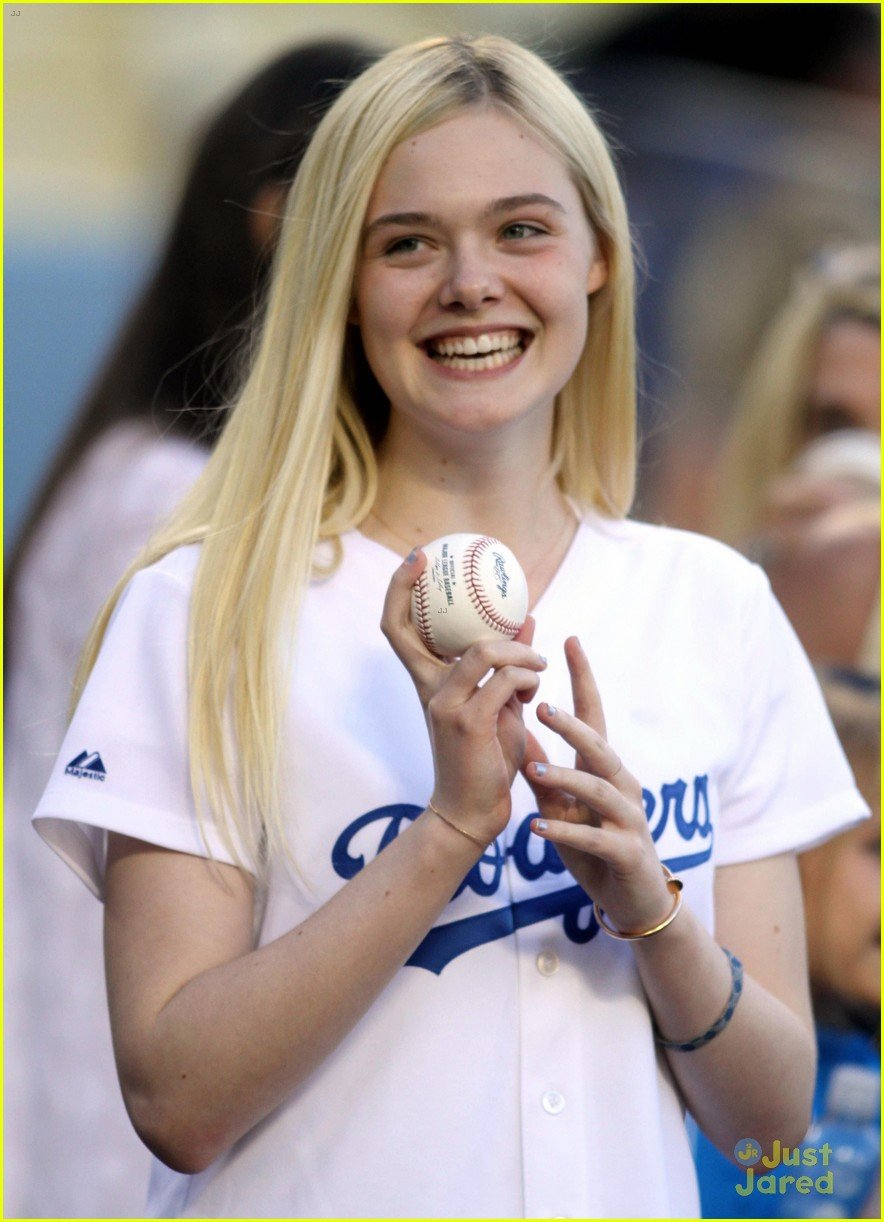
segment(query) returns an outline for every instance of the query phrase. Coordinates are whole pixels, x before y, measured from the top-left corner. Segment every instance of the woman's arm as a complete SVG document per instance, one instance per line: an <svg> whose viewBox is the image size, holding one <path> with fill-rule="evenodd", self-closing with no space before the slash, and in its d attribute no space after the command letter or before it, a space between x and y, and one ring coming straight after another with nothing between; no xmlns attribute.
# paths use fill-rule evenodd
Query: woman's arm
<svg viewBox="0 0 884 1222"><path fill-rule="evenodd" d="M483 850L427 811L325 905L295 929L258 950L252 950L252 887L236 869L111 834L106 875L105 955L115 1056L126 1106L138 1135L158 1158L176 1170L192 1174L203 1169L285 1099L342 1040L425 936Z"/></svg>
<svg viewBox="0 0 884 1222"><path fill-rule="evenodd" d="M106 962L115 1055L127 1108L141 1138L168 1166L191 1173L201 1170L289 1096L343 1039L426 935L488 843L505 827L510 815L510 787L525 749L520 702L532 698L545 662L530 646L531 623L518 639L474 645L456 665L445 664L425 651L410 621L410 589L425 564L422 554L395 572L381 626L414 678L427 717L435 764L434 803L471 834L464 835L427 811L309 919L268 945L252 950L252 887L237 870L111 834L106 875Z"/></svg>
<svg viewBox="0 0 884 1222"><path fill-rule="evenodd" d="M801 889L795 855L784 854L715 871L715 940L687 907L659 934L633 943L638 969L661 1034L668 1040L688 1041L709 1028L724 1010L731 990L731 969L720 947L725 947L741 960L745 973L742 995L729 1025L705 1046L691 1052L665 1051L688 1107L712 1143L731 1160L736 1143L751 1136L767 1151L778 1138L782 1145L798 1146L810 1125L816 1066L816 1045L808 986Z"/></svg>
<svg viewBox="0 0 884 1222"><path fill-rule="evenodd" d="M731 992L731 968L721 948L726 947L744 963L744 992L727 1027L707 1044L693 1051L665 1051L688 1108L715 1145L730 1158L738 1141L751 1136L767 1149L777 1137L783 1144L798 1145L809 1126L815 1074L815 1044L809 997L800 886L794 856L785 855L716 871L716 935L713 939L686 905L661 932L629 942L659 1031L665 1040L688 1042L708 1030L724 1011ZM652 929L668 916L673 904L647 824L639 784L607 742L601 701L586 658L575 637L566 642L576 716L541 705L537 715L577 751L577 769L552 767L531 735L525 773L536 794L542 819L534 822L537 833L555 843L566 865L617 930L633 932Z"/></svg>

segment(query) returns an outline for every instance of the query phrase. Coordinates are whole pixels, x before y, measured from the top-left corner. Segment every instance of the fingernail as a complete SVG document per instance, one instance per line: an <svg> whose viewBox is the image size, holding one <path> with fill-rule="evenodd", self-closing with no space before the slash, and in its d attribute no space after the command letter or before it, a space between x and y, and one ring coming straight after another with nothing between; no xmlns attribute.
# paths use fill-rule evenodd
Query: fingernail
<svg viewBox="0 0 884 1222"><path fill-rule="evenodd" d="M546 709L547 715L551 717L556 715L557 711L557 707L547 704Z"/></svg>
<svg viewBox="0 0 884 1222"><path fill-rule="evenodd" d="M544 655L539 655L541 660L545 666L548 665L548 658Z"/></svg>
<svg viewBox="0 0 884 1222"><path fill-rule="evenodd" d="M413 548L410 552L405 559L405 564L410 565L414 563L417 557L417 548Z"/></svg>
<svg viewBox="0 0 884 1222"><path fill-rule="evenodd" d="M548 827L547 821L539 818L533 820L531 826L534 831L545 831Z"/></svg>
<svg viewBox="0 0 884 1222"><path fill-rule="evenodd" d="M546 775L548 769L546 764L542 763L534 763L534 774L537 776L542 776Z"/></svg>

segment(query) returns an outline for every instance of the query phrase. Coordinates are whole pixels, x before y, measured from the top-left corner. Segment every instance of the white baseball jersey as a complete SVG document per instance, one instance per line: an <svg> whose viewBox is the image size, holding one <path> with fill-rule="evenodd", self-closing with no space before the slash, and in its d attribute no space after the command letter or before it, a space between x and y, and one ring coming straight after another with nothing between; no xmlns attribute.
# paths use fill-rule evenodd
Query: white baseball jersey
<svg viewBox="0 0 884 1222"><path fill-rule="evenodd" d="M698 1214L697 1189L679 1093L652 1036L651 1019L629 945L600 935L589 899L564 870L552 846L529 832L533 795L517 777L510 825L467 877L438 922L351 1034L290 1098L200 1176L186 1177L154 1164L148 1210L155 1217L684 1217ZM713 923L713 868L817 843L867 813L828 719L810 668L759 570L720 544L679 531L591 517L582 523L561 568L535 608L538 648L551 659L537 698L571 706L562 642L576 631L588 652L604 701L610 741L642 783L647 816L661 859L685 879L685 898L709 930ZM417 695L378 627L385 591L399 557L353 532L337 575L311 587L303 611L287 714L284 792L300 878L276 868L258 941L264 945L303 921L351 878L422 811L433 786L431 755ZM41 833L100 895L106 828L181 851L203 854L187 780L184 673L188 598L199 548L178 551L135 578L121 603L35 819ZM553 761L570 764L570 751L525 710Z"/></svg>

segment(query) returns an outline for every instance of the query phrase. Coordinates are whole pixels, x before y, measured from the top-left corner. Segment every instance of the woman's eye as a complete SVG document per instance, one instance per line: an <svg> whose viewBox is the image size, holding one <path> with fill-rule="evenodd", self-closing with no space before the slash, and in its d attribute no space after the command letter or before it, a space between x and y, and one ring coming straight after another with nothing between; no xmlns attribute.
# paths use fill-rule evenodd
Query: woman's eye
<svg viewBox="0 0 884 1222"><path fill-rule="evenodd" d="M415 253L423 243L423 238L409 236L397 239L390 243L385 250L385 254L406 254Z"/></svg>
<svg viewBox="0 0 884 1222"><path fill-rule="evenodd" d="M505 237L520 239L530 237L543 235L547 232L538 226L527 222L513 222L505 227L501 233Z"/></svg>

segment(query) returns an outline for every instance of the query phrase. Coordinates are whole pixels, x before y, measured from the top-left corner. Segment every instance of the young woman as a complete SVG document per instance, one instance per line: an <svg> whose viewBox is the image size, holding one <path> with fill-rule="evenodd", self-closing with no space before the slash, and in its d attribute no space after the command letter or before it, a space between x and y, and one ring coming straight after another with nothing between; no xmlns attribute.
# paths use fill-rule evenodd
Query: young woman
<svg viewBox="0 0 884 1222"><path fill-rule="evenodd" d="M609 155L594 123L564 82L535 56L500 38L434 40L393 51L343 93L317 130L290 195L255 365L203 478L101 618L86 657L83 693L37 818L39 830L105 900L110 1005L121 1084L135 1128L157 1156L149 1209L164 1216L685 1216L697 1212L696 1183L682 1117L687 1105L721 1149L747 1137L796 1143L808 1122L814 1058L794 851L865 814L806 663L757 569L716 543L626 521L634 471L632 277L626 215ZM417 544L465 528L497 535L514 548L527 572L534 614L517 640L473 646L454 664L430 656L409 621L410 590L426 561Z"/></svg>

